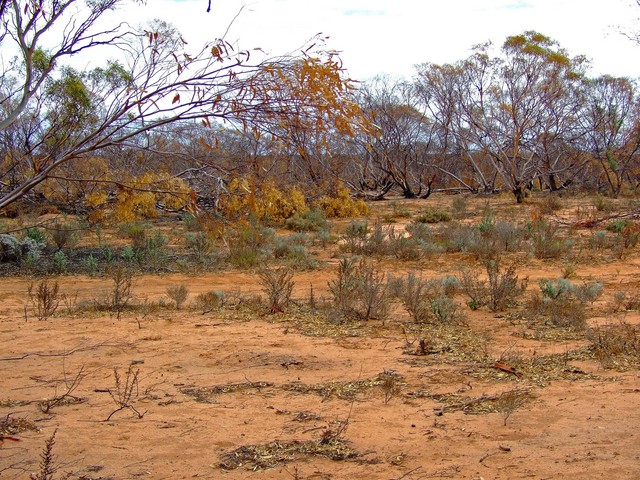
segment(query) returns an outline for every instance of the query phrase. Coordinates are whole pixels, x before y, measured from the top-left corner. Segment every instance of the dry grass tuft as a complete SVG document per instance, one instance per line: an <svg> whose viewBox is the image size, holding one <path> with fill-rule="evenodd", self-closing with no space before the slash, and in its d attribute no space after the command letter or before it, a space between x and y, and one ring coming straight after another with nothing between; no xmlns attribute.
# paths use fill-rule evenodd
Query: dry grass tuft
<svg viewBox="0 0 640 480"><path fill-rule="evenodd" d="M339 438L334 438L326 442L322 440L309 440L303 441L297 440L281 441L277 440L266 444L248 445L240 447L223 455L219 463L220 468L227 470L234 470L242 467L248 470L256 471L270 468L293 461L302 457L323 457L338 461L354 459L361 455L351 448L346 441Z"/></svg>
<svg viewBox="0 0 640 480"><path fill-rule="evenodd" d="M640 368L640 327L624 323L621 324L597 328L588 333L588 337L590 342L589 350L593 355L606 368L624 371Z"/></svg>

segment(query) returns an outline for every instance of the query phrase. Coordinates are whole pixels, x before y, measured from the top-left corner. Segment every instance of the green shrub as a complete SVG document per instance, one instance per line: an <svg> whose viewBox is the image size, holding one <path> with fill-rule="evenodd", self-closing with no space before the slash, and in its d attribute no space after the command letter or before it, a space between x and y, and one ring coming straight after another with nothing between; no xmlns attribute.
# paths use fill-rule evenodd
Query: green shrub
<svg viewBox="0 0 640 480"><path fill-rule="evenodd" d="M58 250L53 257L54 269L59 273L63 273L67 271L68 265L68 260L66 254L62 250Z"/></svg>
<svg viewBox="0 0 640 480"><path fill-rule="evenodd" d="M580 285L576 285L566 278L559 278L555 280L544 279L539 281L540 294L534 294L528 304L527 308L529 315L535 318L542 317L553 326L582 330L586 329L586 310L584 305L586 302L593 303L603 293L603 285L594 281Z"/></svg>
<svg viewBox="0 0 640 480"><path fill-rule="evenodd" d="M199 258L205 257L213 251L215 243L211 235L206 232L187 232L184 237L185 247Z"/></svg>
<svg viewBox="0 0 640 480"><path fill-rule="evenodd" d="M443 222L447 222L451 220L451 215L447 211L439 209L433 209L429 208L424 211L414 218L413 223L420 223L433 224Z"/></svg>
<svg viewBox="0 0 640 480"><path fill-rule="evenodd" d="M122 231L131 242L132 246L135 250L145 248L146 234L148 229L148 225L136 224L127 224L122 227Z"/></svg>
<svg viewBox="0 0 640 480"><path fill-rule="evenodd" d="M25 240L27 238L31 239L37 243L45 246L46 240L46 236L44 232L36 227L30 227L26 232L24 236Z"/></svg>
<svg viewBox="0 0 640 480"><path fill-rule="evenodd" d="M300 232L310 232L329 231L329 223L324 213L320 210L310 210L305 212L296 214L286 220L285 225L288 229Z"/></svg>
<svg viewBox="0 0 640 480"><path fill-rule="evenodd" d="M256 221L251 221L247 223L239 223L232 233L229 243L229 260L232 264L241 268L251 268L258 264L260 256L264 256L273 243L275 236L275 230L265 227Z"/></svg>
<svg viewBox="0 0 640 480"><path fill-rule="evenodd" d="M534 256L539 259L559 258L568 253L573 244L570 240L567 240L560 237L558 227L554 226L542 221L530 224L528 232Z"/></svg>
<svg viewBox="0 0 640 480"><path fill-rule="evenodd" d="M610 222L606 224L605 228L609 231L615 233L621 233L628 223L627 220L619 219Z"/></svg>

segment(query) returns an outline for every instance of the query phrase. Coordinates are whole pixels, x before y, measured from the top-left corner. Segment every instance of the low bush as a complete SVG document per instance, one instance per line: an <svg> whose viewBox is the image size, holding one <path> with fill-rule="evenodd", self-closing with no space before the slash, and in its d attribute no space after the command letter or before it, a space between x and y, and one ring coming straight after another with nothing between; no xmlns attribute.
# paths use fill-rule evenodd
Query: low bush
<svg viewBox="0 0 640 480"><path fill-rule="evenodd" d="M389 286L391 293L400 300L414 322L420 324L434 323L453 324L464 323L465 317L452 297L456 290L457 282L448 277L435 280L424 280L418 277L412 271L403 278L390 277Z"/></svg>
<svg viewBox="0 0 640 480"><path fill-rule="evenodd" d="M379 271L365 260L351 257L340 260L337 279L329 282L328 286L333 298L335 310L341 319L359 319L364 320L377 319L384 322L388 315L389 309L387 287L385 280L385 274Z"/></svg>
<svg viewBox="0 0 640 480"><path fill-rule="evenodd" d="M330 226L324 213L320 210L308 210L308 211L296 214L286 220L284 225L289 229L298 232L310 232L329 231Z"/></svg>
<svg viewBox="0 0 640 480"><path fill-rule="evenodd" d="M334 194L321 196L317 200L313 206L323 212L327 218L350 218L354 217L365 216L369 214L369 209L367 205L363 200L359 200L352 198L348 189L344 186L338 186Z"/></svg>
<svg viewBox="0 0 640 480"><path fill-rule="evenodd" d="M576 330L584 330L587 326L586 321L587 317L585 305L586 302L594 302L603 293L603 286L598 282L589 282L582 285L576 285L566 278L560 278L555 280L544 279L539 281L540 293L534 293L528 302L526 310L529 317L535 321L542 318L548 323L554 326Z"/></svg>
<svg viewBox="0 0 640 480"><path fill-rule="evenodd" d="M624 323L617 325L613 325L606 327L600 327L588 332L587 337L590 342L589 349L605 368L616 368L620 369L637 368L640 366L640 326Z"/></svg>
<svg viewBox="0 0 640 480"><path fill-rule="evenodd" d="M68 221L64 222L58 221L56 220L48 229L48 235L51 241L56 247L59 250L72 247L76 245L79 239L79 225L75 222Z"/></svg>
<svg viewBox="0 0 640 480"><path fill-rule="evenodd" d="M416 217L414 218L413 223L420 223L433 224L443 222L447 222L451 220L451 214L444 210L438 209L427 208Z"/></svg>
<svg viewBox="0 0 640 480"><path fill-rule="evenodd" d="M183 284L178 285L172 285L167 287L166 291L167 295L170 299L174 301L177 310L180 310L182 306L186 300L188 296L188 288Z"/></svg>
<svg viewBox="0 0 640 480"><path fill-rule="evenodd" d="M46 320L53 315L54 315L63 299L63 296L60 292L58 282L49 283L47 279L40 281L36 287L33 283L29 284L27 295L28 293L29 302L35 310L36 317L40 320Z"/></svg>
<svg viewBox="0 0 640 480"><path fill-rule="evenodd" d="M205 313L215 310L224 306L225 300L225 292L217 290L212 290L214 291L210 291L198 294L195 298L193 302L193 307L197 309L201 310Z"/></svg>
<svg viewBox="0 0 640 480"><path fill-rule="evenodd" d="M539 259L544 259L559 258L567 254L574 243L569 240L561 238L559 232L559 228L542 221L532 223L529 227L528 232L532 251L535 257Z"/></svg>
<svg viewBox="0 0 640 480"><path fill-rule="evenodd" d="M285 308L288 307L295 284L292 272L286 267L279 267L277 268L260 270L259 275L260 283L264 292L267 296L269 304L269 309L271 313L277 313L284 312Z"/></svg>
<svg viewBox="0 0 640 480"><path fill-rule="evenodd" d="M468 304L471 309L476 309L486 305L492 311L496 312L514 306L517 300L526 290L527 280L519 280L516 270L516 263L509 265L506 269L502 269L498 258L484 262L487 275L487 280L480 279L480 272L476 270L463 270L458 278L462 290L470 299Z"/></svg>

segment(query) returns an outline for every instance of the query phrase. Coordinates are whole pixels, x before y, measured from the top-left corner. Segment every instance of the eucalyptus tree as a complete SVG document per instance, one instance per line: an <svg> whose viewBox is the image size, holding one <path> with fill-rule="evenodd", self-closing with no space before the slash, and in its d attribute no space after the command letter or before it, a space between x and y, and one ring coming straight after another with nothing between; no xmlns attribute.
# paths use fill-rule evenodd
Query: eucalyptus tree
<svg viewBox="0 0 640 480"><path fill-rule="evenodd" d="M433 132L432 165L456 184L474 193L481 191L486 192L494 191L495 186L495 175L491 166L486 163L486 154L473 140L468 123L463 116L463 93L470 85L477 84L482 91L483 69L477 68L485 58L477 58L478 63L472 63L471 59L453 64L442 65L427 63L417 66L417 74L414 80L414 88L422 107L427 112L434 126ZM465 99L469 100L469 94Z"/></svg>
<svg viewBox="0 0 640 480"><path fill-rule="evenodd" d="M572 108L560 110L556 107L566 100L572 82L581 81L584 62L582 57L573 59L551 39L536 32L529 31L521 35L508 37L502 47L500 57L491 58L481 50L465 63L465 70L470 76L461 103L464 118L470 127L466 134L478 148L487 152L492 165L504 184L514 195L518 203L523 201L526 188L541 174L540 161L543 140L548 137L550 131L559 128L559 123L552 115L557 114L563 117L562 122L575 116Z"/></svg>
<svg viewBox="0 0 640 480"><path fill-rule="evenodd" d="M126 4L125 0L0 0L0 33L4 52L16 51L16 57L0 64L0 131L8 142L0 172L0 209L21 198L48 178L54 177L62 165L91 156L116 145L144 146L144 135L177 121L197 121L208 127L224 121L243 131L267 131L275 125L320 130L325 126L350 135L358 110L347 94L349 85L335 52L323 50L321 39L316 39L319 46L274 58L267 58L258 50L241 52L222 39L214 40L196 51L190 51L178 32L166 23L156 22L145 29L135 29L123 23L110 23L108 13ZM70 66L69 58L80 53L90 54L94 59L101 58L103 48L117 57L89 71L77 71ZM215 143L213 128L206 142Z"/></svg>
<svg viewBox="0 0 640 480"><path fill-rule="evenodd" d="M395 81L387 77L378 77L362 86L360 100L361 109L376 127L375 134L369 136L363 146L372 176L385 179L380 183L388 185L392 184L399 189L406 198L427 197L431 192L431 188L435 179L431 161L431 146L433 131L433 124L421 106L410 83L401 81Z"/></svg>
<svg viewBox="0 0 640 480"><path fill-rule="evenodd" d="M633 176L637 178L640 167L640 100L635 82L630 79L605 75L588 81L588 93L581 117L586 134L583 148L591 155L599 170L611 195L618 196L625 182Z"/></svg>

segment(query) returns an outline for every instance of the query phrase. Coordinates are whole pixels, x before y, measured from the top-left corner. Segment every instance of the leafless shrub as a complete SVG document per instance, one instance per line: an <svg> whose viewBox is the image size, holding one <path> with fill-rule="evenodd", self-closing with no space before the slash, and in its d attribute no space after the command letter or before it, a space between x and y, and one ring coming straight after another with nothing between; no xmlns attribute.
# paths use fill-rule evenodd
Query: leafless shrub
<svg viewBox="0 0 640 480"><path fill-rule="evenodd" d="M173 300L176 306L179 311L186 300L188 296L188 288L183 284L179 285L172 285L166 288L166 292L170 299Z"/></svg>
<svg viewBox="0 0 640 480"><path fill-rule="evenodd" d="M37 474L30 476L34 480L53 480L57 469L55 465L55 457L53 451L55 444L55 436L58 430L54 430L52 434L45 442L45 446L40 456L39 470Z"/></svg>
<svg viewBox="0 0 640 480"><path fill-rule="evenodd" d="M131 270L121 265L117 265L110 270L110 277L112 281L112 288L109 294L108 303L112 311L116 312L118 320L120 318L121 314L129 305L133 297L133 274Z"/></svg>
<svg viewBox="0 0 640 480"><path fill-rule="evenodd" d="M587 336L590 342L590 349L603 366L607 368L622 368L629 367L636 368L640 363L640 327L624 323L607 327L599 327L589 332Z"/></svg>
<svg viewBox="0 0 640 480"><path fill-rule="evenodd" d="M58 406L73 403L77 403L82 401L82 398L78 397L73 394L87 374L84 365L82 365L75 376L71 377L67 377L66 371L62 381L56 381L56 391L52 397L40 401L38 405L41 411L46 414L51 413L52 409ZM64 385L64 389L62 393L57 393L58 384Z"/></svg>
<svg viewBox="0 0 640 480"><path fill-rule="evenodd" d="M489 296L490 300L489 307L494 312L501 311L513 305L518 297L526 290L527 280L519 281L516 271L516 263L509 265L506 269L501 271L499 259L486 262L486 267L488 276Z"/></svg>
<svg viewBox="0 0 640 480"><path fill-rule="evenodd" d="M36 288L32 282L28 288L28 295L29 301L35 309L36 315L39 320L45 320L54 315L60 304L63 299L63 295L60 292L58 282L56 281L51 284L45 279L39 283Z"/></svg>
<svg viewBox="0 0 640 480"><path fill-rule="evenodd" d="M503 392L497 399L495 403L496 408L503 414L503 425L507 427L507 422L509 418L515 410L525 405L531 401L531 396L530 392L526 390L522 391L518 390Z"/></svg>
<svg viewBox="0 0 640 480"><path fill-rule="evenodd" d="M60 250L66 247L72 247L77 243L79 236L78 234L79 228L77 224L70 222L62 222L56 221L48 230L50 239L56 246L58 250Z"/></svg>
<svg viewBox="0 0 640 480"><path fill-rule="evenodd" d="M365 259L345 258L339 264L337 279L329 282L329 288L334 300L334 305L338 313L345 318L356 318L365 320L374 319L385 320L388 314L388 304L387 285L385 281L385 274L377 270L374 266L369 264Z"/></svg>
<svg viewBox="0 0 640 480"><path fill-rule="evenodd" d="M401 390L401 385L400 378L397 373L391 370L385 370L380 377L381 377L382 382L380 386L384 394L384 403L388 404L391 399L399 394Z"/></svg>
<svg viewBox="0 0 640 480"><path fill-rule="evenodd" d="M133 403L139 395L139 369L135 369L130 365L123 381L117 368L114 368L114 376L115 388L107 390L110 396L117 406L117 408L109 414L105 421L109 421L114 414L122 410L129 409L141 420L146 412L142 413L136 409Z"/></svg>
<svg viewBox="0 0 640 480"><path fill-rule="evenodd" d="M262 269L259 273L260 283L264 291L268 298L270 311L273 313L279 312L283 312L290 302L292 293L295 283L293 280L293 275L289 268L285 267L279 267L274 269Z"/></svg>

